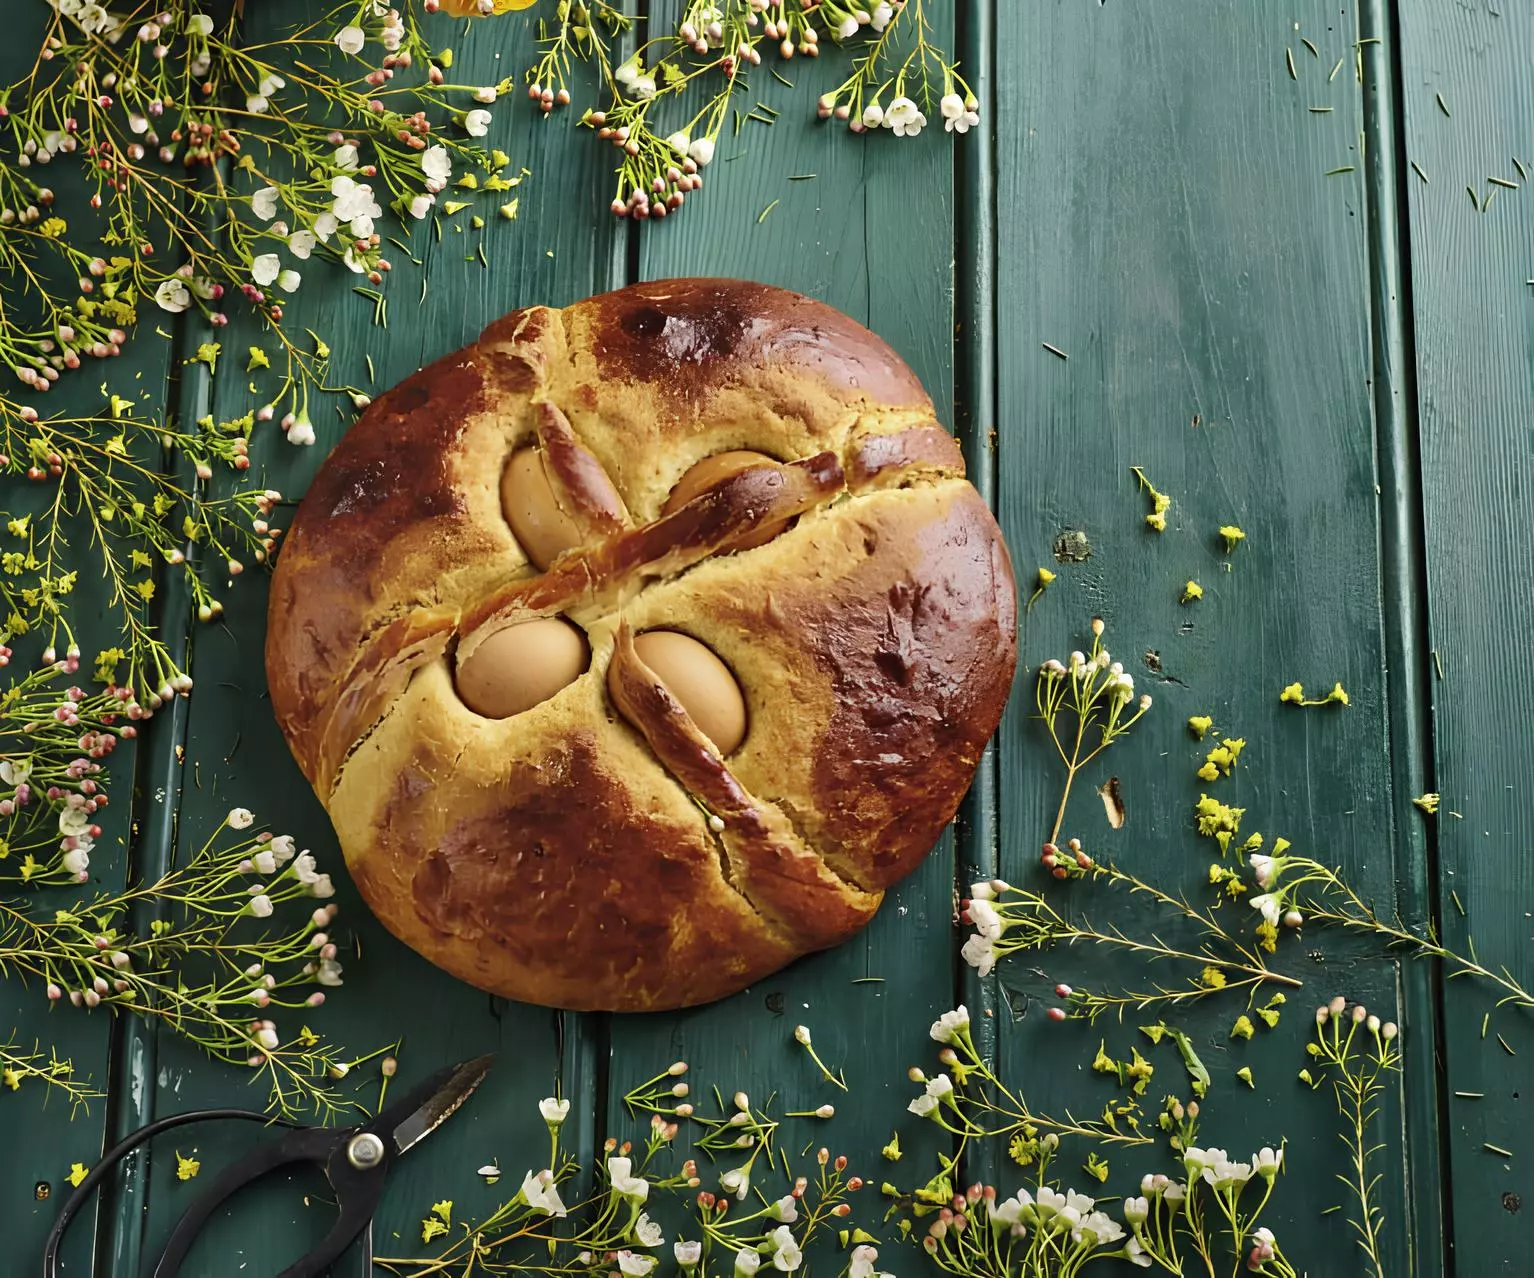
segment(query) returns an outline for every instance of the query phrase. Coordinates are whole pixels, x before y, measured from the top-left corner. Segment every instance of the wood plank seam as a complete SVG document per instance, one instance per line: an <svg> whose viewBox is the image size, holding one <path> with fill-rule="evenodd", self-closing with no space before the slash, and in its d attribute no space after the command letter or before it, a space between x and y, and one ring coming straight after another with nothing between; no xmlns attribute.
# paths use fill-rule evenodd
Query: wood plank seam
<svg viewBox="0 0 1534 1278"><path fill-rule="evenodd" d="M1427 572L1416 405L1415 352L1411 305L1405 126L1397 95L1402 80L1400 11L1386 0L1365 0L1359 14L1363 48L1366 209L1370 277L1374 413L1379 480L1380 560L1386 664L1387 720L1394 813L1400 814L1410 795L1434 790ZM1406 961L1398 966L1402 1006L1413 1031L1407 1039L1407 1070L1435 1080L1431 1088L1405 1088L1399 1156L1408 1186L1437 1186L1436 1212L1432 1193L1408 1192L1406 1205L1410 1264L1413 1273L1451 1273L1452 1230L1447 1073L1435 1066L1443 1058L1445 1034L1441 964L1433 961ZM1424 920L1441 929L1442 905L1436 826L1407 815L1403 824L1397 816L1392 843L1397 871L1397 908L1413 926ZM1433 1149L1437 1159L1411 1158L1413 1150Z"/></svg>
<svg viewBox="0 0 1534 1278"><path fill-rule="evenodd" d="M966 0L956 11L958 49L981 102L982 127L955 148L955 187L961 210L956 232L958 334L957 339L956 427L971 481L994 512L997 488L997 361L995 125L996 113L993 67L996 31L993 0ZM999 737L986 746L955 826L956 893L966 896L971 882L999 875L1000 770L998 763ZM957 956L957 947L950 944L951 961L955 964L956 1000L970 1006L976 1047L999 1068L999 976L981 977ZM962 1166L964 1184L975 1178L994 1184L1000 1169L996 1142L977 1142Z"/></svg>

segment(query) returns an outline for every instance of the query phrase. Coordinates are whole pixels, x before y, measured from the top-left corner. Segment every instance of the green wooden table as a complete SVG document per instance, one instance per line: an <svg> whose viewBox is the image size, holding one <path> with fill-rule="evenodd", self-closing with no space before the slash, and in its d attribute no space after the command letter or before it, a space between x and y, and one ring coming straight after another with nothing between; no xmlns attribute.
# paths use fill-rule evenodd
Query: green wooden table
<svg viewBox="0 0 1534 1278"><path fill-rule="evenodd" d="M706 192L669 223L637 228L605 213L607 155L588 136L518 108L500 144L531 171L516 222L416 241L432 285L419 304L413 267L397 272L387 330L341 278L303 288L290 311L331 336L338 381L393 383L519 305L566 302L631 281L697 273L749 277L814 294L871 325L913 365L962 439L975 482L998 510L1024 589L1041 564L1060 576L1020 623L1025 667L1078 646L1092 614L1159 707L1113 760L1130 816L1119 832L1083 802L1075 823L1099 853L1198 891L1207 861L1187 823L1200 753L1183 722L1201 712L1251 744L1226 797L1350 874L1371 900L1529 980L1534 855L1522 809L1533 763L1524 716L1534 648L1534 561L1527 536L1534 463L1534 196L1507 188L1482 212L1488 179L1534 159L1534 9L1498 0L1232 4L1224 0L959 0L936 34L959 50L982 95L985 136L855 139L813 121L813 96L760 75L762 99L784 114L723 144ZM454 982L388 938L342 882L343 916L360 950L322 1024L357 1047L402 1035L401 1082L473 1052L500 1051L500 1066L472 1106L400 1166L379 1219L382 1250L407 1250L431 1201L450 1196L465 1219L498 1199L474 1169L497 1158L513 1180L545 1145L535 1102L559 1084L573 1100L572 1149L633 1132L618 1100L627 1086L685 1056L701 1081L840 1109L799 1143L824 1138L876 1183L890 1172L878 1152L898 1127L912 1167L930 1165L932 1130L905 1113L907 1065L931 1060L927 1023L962 997L1002 1065L1044 1109L1113 1094L1087 1068L1100 1038L1127 1045L1135 1028L1046 1022L1040 995L1092 956L1057 954L979 982L959 961L954 891L978 876L1030 877L1056 796L1026 676L956 826L863 936L719 1005L673 1016L577 1016L506 1003ZM1534 1024L1516 1011L1497 1020L1507 1050L1481 1032L1489 993L1363 943L1307 933L1283 960L1306 984L1278 1029L1249 1045L1228 1040L1232 1008L1209 1006L1193 1023L1218 1087L1207 1138L1235 1149L1288 1137L1292 1174L1280 1183L1285 1243L1314 1276L1358 1274L1333 1174L1344 1169L1330 1102L1295 1082L1311 1005L1342 992L1402 1021L1407 1071L1385 1110L1384 1186L1390 1274L1528 1275L1531 1141L1519 1091L1534 1089ZM157 871L236 802L340 864L328 825L275 730L262 683L265 583L252 573L227 594L225 624L194 627L184 640L198 689L119 757L119 796L108 832L127 856L98 856L102 884ZM254 1100L238 1074L129 1023L54 1014L7 985L23 1039L46 1031L112 1092L86 1116L0 1097L9 1150L0 1161L0 1271L29 1274L69 1167L157 1113ZM158 1148L115 1184L70 1246L66 1273L130 1276L188 1198L169 1149ZM325 1229L329 1207L279 1184L221 1224L196 1273L271 1273ZM172 343L140 339L133 366L184 413L243 411L249 397L237 366L210 382L180 362L205 335L185 324ZM311 451L259 430L252 455L273 486L297 496L351 416L323 408ZM505 74L527 44L524 18L480 24L455 43L465 74ZM1347 710L1293 711L1276 697L1290 681L1348 687ZM850 1095L829 1095L790 1036L807 1022L826 1061L845 1065ZM210 1129L178 1142L213 1167L260 1136ZM1165 535L1146 531L1134 465L1175 499ZM312 8L302 0L261 0L247 21L270 33ZM1234 521L1248 538L1227 562L1214 529ZM891 1244L882 1263L905 1276L925 1262ZM1000 1158L975 1169L1010 1191L1020 1179ZM33 56L30 33L0 56L8 73ZM1445 796L1436 820L1410 804L1428 790ZM235 351L256 337L238 321L222 338ZM1177 599L1189 577L1206 586L1195 607ZM822 81L829 70L797 63L789 79Z"/></svg>

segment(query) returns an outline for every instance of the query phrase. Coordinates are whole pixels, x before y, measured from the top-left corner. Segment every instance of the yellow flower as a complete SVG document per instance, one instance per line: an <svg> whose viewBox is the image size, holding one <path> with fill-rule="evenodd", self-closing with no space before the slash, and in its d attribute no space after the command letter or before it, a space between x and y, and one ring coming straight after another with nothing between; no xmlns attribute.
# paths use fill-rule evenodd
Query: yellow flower
<svg viewBox="0 0 1534 1278"><path fill-rule="evenodd" d="M1102 1041L1091 1067L1095 1072L1106 1073L1116 1073L1118 1069L1117 1064L1107 1056L1105 1049L1105 1041Z"/></svg>
<svg viewBox="0 0 1534 1278"><path fill-rule="evenodd" d="M1257 925L1256 931L1259 941L1259 947L1269 953L1276 953L1277 927L1275 925L1265 920Z"/></svg>
<svg viewBox="0 0 1534 1278"><path fill-rule="evenodd" d="M46 238L55 240L67 232L67 224L64 219L56 216L45 219L39 226L38 230Z"/></svg>
<svg viewBox="0 0 1534 1278"><path fill-rule="evenodd" d="M1037 569L1037 584L1040 589L1045 588L1056 579L1057 574L1050 570L1042 566Z"/></svg>
<svg viewBox="0 0 1534 1278"><path fill-rule="evenodd" d="M1145 515L1145 522L1155 531L1160 532L1164 532L1167 525L1167 521L1164 512L1159 511Z"/></svg>
<svg viewBox="0 0 1534 1278"><path fill-rule="evenodd" d="M177 1163L176 1174L179 1181L187 1181L196 1177L200 1171L200 1160L184 1156L177 1150L176 1155Z"/></svg>
<svg viewBox="0 0 1534 1278"><path fill-rule="evenodd" d="M1212 761L1206 761L1198 770L1196 775L1202 780L1209 782L1217 780L1220 774L1218 769Z"/></svg>
<svg viewBox="0 0 1534 1278"><path fill-rule="evenodd" d="M1219 527L1219 534L1224 541L1227 554L1233 551L1237 544L1245 538L1245 533L1240 527L1233 525L1228 525Z"/></svg>
<svg viewBox="0 0 1534 1278"><path fill-rule="evenodd" d="M1190 579L1185 585L1180 600L1184 605L1203 598L1204 590L1197 581Z"/></svg>
<svg viewBox="0 0 1534 1278"><path fill-rule="evenodd" d="M1303 686L1299 681L1285 687L1282 691L1280 697L1281 703L1303 704L1305 698Z"/></svg>
<svg viewBox="0 0 1534 1278"><path fill-rule="evenodd" d="M1230 1034L1231 1038L1249 1039L1253 1038L1254 1027L1249 1017L1241 1014L1233 1025Z"/></svg>
<svg viewBox="0 0 1534 1278"><path fill-rule="evenodd" d="M1223 882L1231 873L1217 863L1211 863L1209 870L1209 883L1213 885L1217 885Z"/></svg>
<svg viewBox="0 0 1534 1278"><path fill-rule="evenodd" d="M1337 682L1326 698L1328 701L1340 703L1345 706L1350 704L1350 699L1340 682Z"/></svg>
<svg viewBox="0 0 1534 1278"><path fill-rule="evenodd" d="M1083 1171L1088 1175L1093 1177L1101 1183L1105 1183L1110 1173L1110 1168L1108 1163L1100 1158L1096 1153L1092 1152L1088 1156L1087 1160L1083 1166Z"/></svg>
<svg viewBox="0 0 1534 1278"><path fill-rule="evenodd" d="M1242 1081L1250 1088L1254 1088L1255 1086L1251 1069L1249 1066L1244 1066L1236 1072L1236 1077Z"/></svg>
<svg viewBox="0 0 1534 1278"><path fill-rule="evenodd" d="M1201 983L1208 988L1216 990L1224 988L1227 984L1227 979L1222 970L1211 965L1204 968L1200 977Z"/></svg>
<svg viewBox="0 0 1534 1278"><path fill-rule="evenodd" d="M78 1187L85 1178L88 1173L87 1169L82 1163L76 1162L71 1164L67 1179L71 1186Z"/></svg>
<svg viewBox="0 0 1534 1278"><path fill-rule="evenodd" d="M898 1132L893 1134L890 1142L883 1147L881 1154L887 1160L893 1162L899 1161L903 1154L899 1144Z"/></svg>
<svg viewBox="0 0 1534 1278"><path fill-rule="evenodd" d="M1437 793L1429 792L1412 799L1413 804L1426 814L1436 814L1440 806L1441 796Z"/></svg>
<svg viewBox="0 0 1534 1278"><path fill-rule="evenodd" d="M19 1090L21 1079L19 1074L13 1067L6 1067L0 1074L0 1082L12 1090Z"/></svg>
<svg viewBox="0 0 1534 1278"><path fill-rule="evenodd" d="M1201 739L1213 726L1212 716L1192 716L1187 720L1189 730L1197 739Z"/></svg>

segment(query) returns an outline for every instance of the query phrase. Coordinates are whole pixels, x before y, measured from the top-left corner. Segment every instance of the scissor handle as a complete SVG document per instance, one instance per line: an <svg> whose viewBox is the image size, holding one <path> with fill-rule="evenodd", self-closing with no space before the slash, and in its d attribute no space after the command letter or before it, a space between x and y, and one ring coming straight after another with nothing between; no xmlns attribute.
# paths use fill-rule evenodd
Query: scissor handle
<svg viewBox="0 0 1534 1278"><path fill-rule="evenodd" d="M307 1161L322 1166L336 1191L343 1211L339 1221L317 1248L283 1272L278 1278L314 1278L338 1258L369 1224L381 1193L387 1156L375 1166L359 1171L346 1160L349 1140L355 1133L324 1128L293 1130L282 1139L261 1147L224 1169L193 1202L174 1227L153 1272L154 1278L176 1278L196 1239L214 1212L235 1192L279 1167Z"/></svg>

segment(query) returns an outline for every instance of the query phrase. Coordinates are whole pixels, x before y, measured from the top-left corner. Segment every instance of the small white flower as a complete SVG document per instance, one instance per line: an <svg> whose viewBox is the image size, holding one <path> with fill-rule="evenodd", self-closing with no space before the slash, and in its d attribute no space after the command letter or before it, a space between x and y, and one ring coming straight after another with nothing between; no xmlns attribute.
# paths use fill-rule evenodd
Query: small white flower
<svg viewBox="0 0 1534 1278"><path fill-rule="evenodd" d="M687 1270L699 1264L701 1259L702 1245L700 1241L677 1241L673 1247L673 1254L678 1264Z"/></svg>
<svg viewBox="0 0 1534 1278"><path fill-rule="evenodd" d="M635 98L641 100L647 100L653 97L658 89L654 78L648 75L640 75L635 78L629 86L630 94Z"/></svg>
<svg viewBox="0 0 1534 1278"><path fill-rule="evenodd" d="M467 112L464 117L464 129L471 137L484 137L488 132L492 119L491 112L482 108L476 108Z"/></svg>
<svg viewBox="0 0 1534 1278"><path fill-rule="evenodd" d="M295 842L292 835L280 835L274 837L269 844L269 849L280 866L293 857L295 850Z"/></svg>
<svg viewBox="0 0 1534 1278"><path fill-rule="evenodd" d="M773 1219L781 1222L790 1224L795 1222L798 1216L797 1207L797 1200L790 1194L782 1197L771 1204L767 1210L767 1214Z"/></svg>
<svg viewBox="0 0 1534 1278"><path fill-rule="evenodd" d="M91 816L80 807L67 807L61 811L58 820L58 827L61 834L66 837L83 835L91 823Z"/></svg>
<svg viewBox="0 0 1534 1278"><path fill-rule="evenodd" d="M288 247L293 256L300 260L307 260L318 243L317 238L311 230L301 229L289 236Z"/></svg>
<svg viewBox="0 0 1534 1278"><path fill-rule="evenodd" d="M286 82L281 76L274 73L270 73L262 78L258 87L258 93L264 97L269 97L279 89L286 86Z"/></svg>
<svg viewBox="0 0 1534 1278"><path fill-rule="evenodd" d="M926 124L926 118L912 99L902 96L893 100L883 122L899 137L916 136Z"/></svg>
<svg viewBox="0 0 1534 1278"><path fill-rule="evenodd" d="M496 86L483 86L475 90L472 96L475 101L487 105L492 104L497 100L498 92Z"/></svg>
<svg viewBox="0 0 1534 1278"><path fill-rule="evenodd" d="M210 16L198 13L189 15L186 22L187 33L193 36L205 37L211 34L213 30L213 21Z"/></svg>
<svg viewBox="0 0 1534 1278"><path fill-rule="evenodd" d="M1276 1150L1270 1147L1263 1147L1252 1157L1252 1167L1256 1173L1270 1179L1281 1169L1283 1162L1283 1149Z"/></svg>
<svg viewBox="0 0 1534 1278"><path fill-rule="evenodd" d="M994 940L975 934L967 938L960 953L966 962L977 969L979 976L986 976L994 969L997 959Z"/></svg>
<svg viewBox="0 0 1534 1278"><path fill-rule="evenodd" d="M962 97L956 93L949 93L942 97L939 104L941 115L945 120L956 118L964 113L964 102Z"/></svg>
<svg viewBox="0 0 1534 1278"><path fill-rule="evenodd" d="M1136 1238L1131 1238L1127 1241L1124 1251L1124 1256L1131 1264L1141 1268L1150 1268L1153 1262L1151 1257L1147 1253Z"/></svg>
<svg viewBox="0 0 1534 1278"><path fill-rule="evenodd" d="M420 161L423 172L430 179L444 183L452 176L451 158L445 146L437 143L422 152Z"/></svg>
<svg viewBox="0 0 1534 1278"><path fill-rule="evenodd" d="M1107 1214L1100 1211L1093 1211L1084 1216L1079 1226L1079 1232L1084 1236L1089 1235L1096 1246L1108 1246L1125 1237L1123 1228Z"/></svg>
<svg viewBox="0 0 1534 1278"><path fill-rule="evenodd" d="M1273 926L1277 926L1283 913L1283 909L1280 899L1272 893L1266 893L1250 898L1249 904L1262 913L1264 919Z"/></svg>
<svg viewBox="0 0 1534 1278"><path fill-rule="evenodd" d="M957 116L945 118L944 123L946 131L964 134L979 124L980 117L978 111L968 106ZM1145 704L1148 709L1149 701L1146 697Z"/></svg>
<svg viewBox="0 0 1534 1278"><path fill-rule="evenodd" d="M364 46L366 37L364 31L356 25L348 25L341 28L335 36L335 43L342 52L352 56L358 54Z"/></svg>
<svg viewBox="0 0 1534 1278"><path fill-rule="evenodd" d="M787 1273L796 1270L802 1262L802 1253L788 1225L781 1225L768 1235L775 1248L772 1260L774 1267L781 1272Z"/></svg>
<svg viewBox="0 0 1534 1278"><path fill-rule="evenodd" d="M277 287L288 293L294 293L300 286L302 277L298 271L293 269L285 269L279 273L276 281Z"/></svg>
<svg viewBox="0 0 1534 1278"><path fill-rule="evenodd" d="M837 34L840 39L845 40L853 38L857 34L860 25L856 17L849 15L837 26Z"/></svg>
<svg viewBox="0 0 1534 1278"><path fill-rule="evenodd" d="M347 171L355 170L359 162L359 154L358 149L354 144L346 143L336 148L332 157L332 162L336 168Z"/></svg>
<svg viewBox="0 0 1534 1278"><path fill-rule="evenodd" d="M178 277L162 281L155 291L154 300L161 309L171 313L180 313L186 311L191 305L191 295L183 282Z"/></svg>
<svg viewBox="0 0 1534 1278"><path fill-rule="evenodd" d="M876 32L882 32L890 21L893 15L893 8L889 0L880 0L871 14L871 24Z"/></svg>
<svg viewBox="0 0 1534 1278"><path fill-rule="evenodd" d="M270 109L270 101L266 96L258 94L248 95L246 101L246 110L252 114L264 114Z"/></svg>
<svg viewBox="0 0 1534 1278"><path fill-rule="evenodd" d="M248 908L251 914L258 918L266 918L272 915L274 907L270 897L263 893L251 898Z"/></svg>
<svg viewBox="0 0 1534 1278"><path fill-rule="evenodd" d="M280 262L277 254L273 253L260 254L252 260L251 271L252 279L258 286L265 287L271 285L275 280L280 270Z"/></svg>
<svg viewBox="0 0 1534 1278"><path fill-rule="evenodd" d="M24 757L16 759L7 759L0 762L0 780L10 786L18 786L26 782L32 772L32 759Z"/></svg>
<svg viewBox="0 0 1534 1278"><path fill-rule="evenodd" d="M929 1080L926 1084L926 1094L940 1101L951 1097L953 1093L953 1085L949 1076L945 1072Z"/></svg>
<svg viewBox="0 0 1534 1278"><path fill-rule="evenodd" d="M322 873L317 875L309 887L310 894L316 898L325 899L333 896L335 889L329 873Z"/></svg>
<svg viewBox="0 0 1534 1278"><path fill-rule="evenodd" d="M195 296L204 300L211 300L215 298L217 285L211 277L203 275L194 275L188 283L189 289Z"/></svg>
<svg viewBox="0 0 1534 1278"><path fill-rule="evenodd" d="M645 1202L648 1196L650 1187L648 1181L641 1176L633 1176L631 1159L625 1157L611 1157L606 1161L610 1185L614 1193L636 1205Z"/></svg>
<svg viewBox="0 0 1534 1278"><path fill-rule="evenodd" d="M1005 929L1004 921L998 910L989 901L972 899L968 911L972 922L978 934L992 940L1000 939Z"/></svg>
<svg viewBox="0 0 1534 1278"><path fill-rule="evenodd" d="M410 202L408 210L412 217L418 220L425 219L435 202L435 196L428 193L416 195Z"/></svg>
<svg viewBox="0 0 1534 1278"><path fill-rule="evenodd" d="M77 845L74 849L64 853L61 862L63 869L73 875L78 875L86 871L89 865L89 854L88 850Z"/></svg>
<svg viewBox="0 0 1534 1278"><path fill-rule="evenodd" d="M530 1171L526 1176L519 1192L524 1202L531 1208L551 1216L562 1218L567 1214L550 1171L544 1170L535 1174Z"/></svg>
<svg viewBox="0 0 1534 1278"><path fill-rule="evenodd" d="M938 1106L938 1100L931 1095L923 1094L909 1102L907 1108L909 1112L920 1117L935 1117Z"/></svg>
<svg viewBox="0 0 1534 1278"><path fill-rule="evenodd" d="M275 1028L269 1023L265 1023L257 1030L254 1036L254 1041L263 1048L269 1051L275 1050L279 1045L280 1040Z"/></svg>
<svg viewBox="0 0 1534 1278"><path fill-rule="evenodd" d="M317 983L329 987L336 987L343 984L342 975L342 965L334 959L322 959L316 977Z"/></svg>
<svg viewBox="0 0 1534 1278"><path fill-rule="evenodd" d="M877 103L871 103L864 109L861 119L864 126L871 129L880 127L884 123L885 115L883 108Z"/></svg>
<svg viewBox="0 0 1534 1278"><path fill-rule="evenodd" d="M327 210L320 213L316 218L313 225L314 232L318 239L325 240L335 233L339 226L339 222L333 213Z"/></svg>
<svg viewBox="0 0 1534 1278"><path fill-rule="evenodd" d="M1126 1197L1123 1203L1123 1211L1126 1221L1132 1225L1143 1224L1149 1215L1149 1203L1147 1198L1142 1196L1136 1197Z"/></svg>
<svg viewBox="0 0 1534 1278"><path fill-rule="evenodd" d="M666 138L667 145L679 156L687 156L691 142L690 136L684 131L679 130Z"/></svg>
<svg viewBox="0 0 1534 1278"><path fill-rule="evenodd" d="M721 1174L720 1179L721 1187L727 1192L734 1193L737 1199L743 1201L750 1188L750 1165L743 1165L736 1168L730 1169Z"/></svg>
<svg viewBox="0 0 1534 1278"><path fill-rule="evenodd" d="M254 816L251 811L242 807L237 807L230 810L227 817L227 822L231 829L242 830L249 828L254 822Z"/></svg>
<svg viewBox="0 0 1534 1278"><path fill-rule="evenodd" d="M929 1034L932 1040L942 1043L951 1043L970 1026L970 1017L966 1006L961 1004L951 1011L943 1013L930 1029Z"/></svg>
<svg viewBox="0 0 1534 1278"><path fill-rule="evenodd" d="M873 1247L863 1243L854 1249L849 1266L848 1278L875 1278L875 1263L878 1257L878 1251Z"/></svg>
<svg viewBox="0 0 1534 1278"><path fill-rule="evenodd" d="M568 1114L570 1107L570 1100L561 1098L549 1097L539 1101L539 1111L546 1125L555 1130L562 1125Z"/></svg>
<svg viewBox="0 0 1534 1278"><path fill-rule="evenodd" d="M136 112L130 114L129 119L129 127L132 132L137 135L141 135L148 131L149 125L148 119L144 116Z"/></svg>
<svg viewBox="0 0 1534 1278"><path fill-rule="evenodd" d="M663 1241L664 1232L661 1226L649 1218L647 1213L641 1212L633 1225L633 1234L639 1245L648 1248L658 1247Z"/></svg>
<svg viewBox="0 0 1534 1278"><path fill-rule="evenodd" d="M749 1278L757 1272L761 1263L761 1254L753 1248L743 1247L734 1256L734 1272L742 1278Z"/></svg>
<svg viewBox="0 0 1534 1278"><path fill-rule="evenodd" d="M997 893L992 880L974 882L970 887L970 897L972 901L991 901L997 899Z"/></svg>
<svg viewBox="0 0 1534 1278"><path fill-rule="evenodd" d="M263 876L273 875L277 869L276 858L268 847L256 853L252 858L252 863L256 872Z"/></svg>
<svg viewBox="0 0 1534 1278"><path fill-rule="evenodd" d="M620 1272L630 1278L645 1278L656 1264L655 1257L639 1255L627 1250L619 1250L616 1257Z"/></svg>
<svg viewBox="0 0 1534 1278"><path fill-rule="evenodd" d="M306 850L300 853L294 861L291 871L300 883L310 884L317 878L316 861L312 854Z"/></svg>
<svg viewBox="0 0 1534 1278"><path fill-rule="evenodd" d="M703 137L693 140L688 149L688 155L700 168L707 167L715 156L715 143L707 137Z"/></svg>

